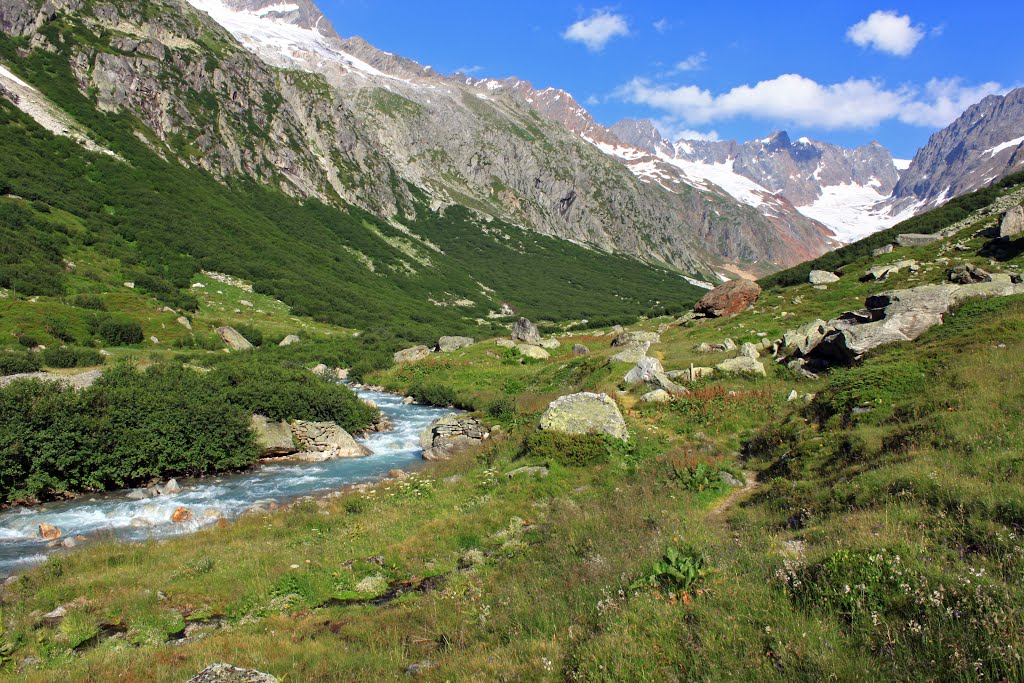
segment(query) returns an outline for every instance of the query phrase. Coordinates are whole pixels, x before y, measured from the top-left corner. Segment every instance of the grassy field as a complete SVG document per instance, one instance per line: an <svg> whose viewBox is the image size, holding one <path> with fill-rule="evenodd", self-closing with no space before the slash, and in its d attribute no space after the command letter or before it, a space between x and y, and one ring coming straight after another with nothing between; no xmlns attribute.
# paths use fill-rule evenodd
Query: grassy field
<svg viewBox="0 0 1024 683"><path fill-rule="evenodd" d="M301 503L273 515L250 516L185 538L135 545L98 542L43 564L5 588L3 650L10 673L24 680L182 680L211 662L225 660L294 680L388 680L412 674L423 680L1020 680L1024 675L1020 653L1024 597L1024 491L1021 424L1024 413L1024 296L970 301L917 342L883 348L858 365L809 381L766 359L767 378L713 378L691 385L692 395L664 406L639 403L642 388L621 386L627 365L611 365L608 330L590 330L563 338L549 361L526 360L487 339L463 350L371 374L368 379L398 391L444 390L508 435L449 462L432 464L415 478ZM883 284L858 281L867 266L908 257L905 251L848 263L839 282L824 291L801 285L767 290L753 310L731 319L669 325L651 351L670 369L712 364L729 355L695 353L699 342L753 341L856 306L868 293L944 280L946 267L964 261L1014 273L1020 257L994 264L978 254L986 242L978 224L952 240L970 248L952 254L942 244L914 250L920 272L902 272ZM581 468L530 447L538 416L553 397L579 390L611 392L622 407L633 438ZM271 315L288 326L271 301L254 301L253 310L234 313L241 295L206 281L201 315ZM504 476L522 465L548 465L548 477ZM59 626L41 618L58 605L71 605ZM742 490L723 483L722 471L748 480ZM651 331L671 320L658 318L637 326ZM575 342L592 350L585 357L571 354ZM393 601L387 589L402 585L406 592ZM792 390L814 400L786 400Z"/></svg>

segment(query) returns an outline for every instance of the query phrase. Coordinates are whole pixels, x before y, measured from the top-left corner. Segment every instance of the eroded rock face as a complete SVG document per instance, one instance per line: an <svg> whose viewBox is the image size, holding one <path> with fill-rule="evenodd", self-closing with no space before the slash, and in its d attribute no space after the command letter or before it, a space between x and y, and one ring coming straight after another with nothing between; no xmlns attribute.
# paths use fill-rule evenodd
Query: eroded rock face
<svg viewBox="0 0 1024 683"><path fill-rule="evenodd" d="M737 279L725 283L709 292L694 306L694 311L710 317L726 317L735 315L745 310L757 301L762 291L761 287L754 281L743 279Z"/></svg>
<svg viewBox="0 0 1024 683"><path fill-rule="evenodd" d="M420 434L420 442L423 449L422 457L426 460L447 460L457 453L466 448L480 444L488 438L488 432L479 419L465 416L449 415L436 420Z"/></svg>
<svg viewBox="0 0 1024 683"><path fill-rule="evenodd" d="M514 341L529 344L536 345L541 342L541 336L535 324L522 316L515 324L512 330L511 336Z"/></svg>
<svg viewBox="0 0 1024 683"><path fill-rule="evenodd" d="M437 341L436 350L443 353L449 353L471 345L475 342L472 338L459 336L443 336Z"/></svg>
<svg viewBox="0 0 1024 683"><path fill-rule="evenodd" d="M246 351L254 349L252 344L234 328L229 326L225 326L216 330L226 345L233 351Z"/></svg>
<svg viewBox="0 0 1024 683"><path fill-rule="evenodd" d="M427 346L420 345L396 352L393 357L395 364L413 363L424 359L430 356L431 351Z"/></svg>
<svg viewBox="0 0 1024 683"><path fill-rule="evenodd" d="M628 431L623 418L615 401L605 394L584 392L560 397L552 402L541 418L540 425L541 430L553 431L571 434L604 434L624 440L628 439Z"/></svg>

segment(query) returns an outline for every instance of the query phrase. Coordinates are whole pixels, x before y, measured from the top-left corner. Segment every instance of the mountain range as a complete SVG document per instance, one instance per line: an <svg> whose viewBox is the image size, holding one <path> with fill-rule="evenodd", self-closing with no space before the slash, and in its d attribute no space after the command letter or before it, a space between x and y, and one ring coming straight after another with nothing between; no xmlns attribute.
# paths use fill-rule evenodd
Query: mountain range
<svg viewBox="0 0 1024 683"><path fill-rule="evenodd" d="M51 30L57 16L71 16L101 33L107 42L75 44L68 64L79 87L104 111L131 113L145 126L136 134L161 155L207 171L224 181L241 176L276 187L293 196L358 207L384 219L460 205L480 215L586 246L673 267L700 281L746 274L759 275L798 263L1005 175L1024 164L1024 90L984 100L930 140L911 162L897 161L877 142L852 150L779 132L752 142L667 141L649 121L622 121L608 128L598 123L569 93L551 88L540 90L520 79L472 79L463 74L445 75L356 38L342 38L311 0L179 0L95 3L78 0L0 1L0 29L33 47L54 50L65 38ZM0 84L22 92L19 106L29 113L51 110L51 129L75 132L75 123L36 98L9 68L0 69Z"/></svg>

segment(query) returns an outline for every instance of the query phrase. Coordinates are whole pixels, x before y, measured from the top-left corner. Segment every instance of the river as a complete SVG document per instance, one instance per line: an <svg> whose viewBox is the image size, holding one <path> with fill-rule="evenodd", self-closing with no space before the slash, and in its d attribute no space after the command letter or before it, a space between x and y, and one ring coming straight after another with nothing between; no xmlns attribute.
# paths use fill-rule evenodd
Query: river
<svg viewBox="0 0 1024 683"><path fill-rule="evenodd" d="M304 496L325 494L353 484L382 479L392 469L411 469L423 464L419 433L434 420L453 411L418 405L402 405L402 396L357 389L360 398L373 400L394 425L391 431L372 434L360 441L373 452L370 456L313 463L271 463L259 465L243 473L179 481L182 492L139 500L128 499L128 491L120 491L34 506L22 506L0 513L0 577L43 561L53 552L70 552L64 548L48 548L49 542L38 537L38 526L45 522L60 529L64 538L100 535L126 541L138 541L190 533L216 523L220 517L234 519L255 504L272 500L281 505ZM175 523L170 520L173 512L184 505L194 514L191 522Z"/></svg>

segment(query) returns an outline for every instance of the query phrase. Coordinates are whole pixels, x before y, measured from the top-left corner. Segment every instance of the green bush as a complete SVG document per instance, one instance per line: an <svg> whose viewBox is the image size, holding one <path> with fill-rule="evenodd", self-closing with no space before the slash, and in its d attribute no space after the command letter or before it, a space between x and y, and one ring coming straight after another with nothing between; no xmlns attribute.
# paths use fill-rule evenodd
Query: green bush
<svg viewBox="0 0 1024 683"><path fill-rule="evenodd" d="M449 387L437 384L415 384L409 390L409 395L413 396L418 403L442 407L451 407L469 410L473 409L472 405L459 397L455 391Z"/></svg>
<svg viewBox="0 0 1024 683"><path fill-rule="evenodd" d="M64 318L52 315L47 317L45 324L46 332L53 337L61 341L70 343L76 341L74 335L71 331L70 323Z"/></svg>
<svg viewBox="0 0 1024 683"><path fill-rule="evenodd" d="M0 351L0 375L8 375L40 371L41 367L41 361L39 354L35 354L20 352L4 352Z"/></svg>
<svg viewBox="0 0 1024 683"><path fill-rule="evenodd" d="M540 431L529 435L524 442L521 456L554 462L567 466L581 467L608 461L611 445L607 437L593 434L577 435L546 431Z"/></svg>
<svg viewBox="0 0 1024 683"><path fill-rule="evenodd" d="M106 342L113 345L124 346L141 343L144 337L141 324L135 320L111 317L101 321L98 326L97 331L100 337Z"/></svg>
<svg viewBox="0 0 1024 683"><path fill-rule="evenodd" d="M485 411L488 416L498 421L506 424L514 422L518 414L518 408L515 401L511 397L503 396L492 401L486 406Z"/></svg>
<svg viewBox="0 0 1024 683"><path fill-rule="evenodd" d="M105 358L97 350L91 349L67 347L46 349L43 353L43 360L45 365L52 368L70 368L94 366L103 364Z"/></svg>
<svg viewBox="0 0 1024 683"><path fill-rule="evenodd" d="M241 335L255 347L259 347L263 345L264 341L264 335L259 329L247 324L238 324L234 326Z"/></svg>
<svg viewBox="0 0 1024 683"><path fill-rule="evenodd" d="M23 347L29 349L39 346L40 344L39 340L35 337L27 334L20 334L17 336L18 344Z"/></svg>
<svg viewBox="0 0 1024 683"><path fill-rule="evenodd" d="M72 299L71 304L76 307L100 311L106 311L107 309L106 303L98 295L84 294L80 294Z"/></svg>

